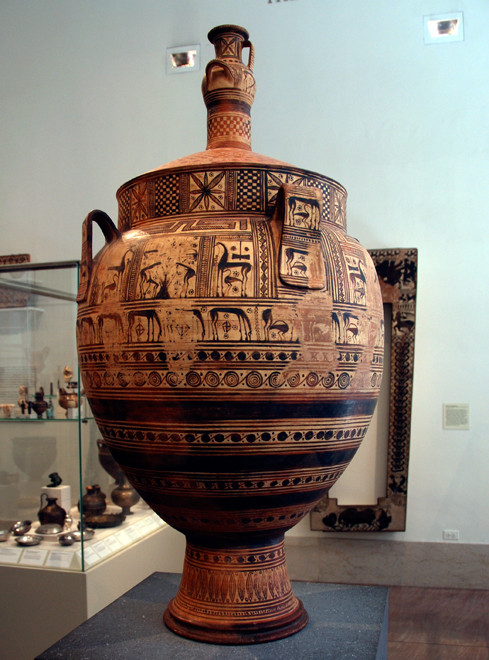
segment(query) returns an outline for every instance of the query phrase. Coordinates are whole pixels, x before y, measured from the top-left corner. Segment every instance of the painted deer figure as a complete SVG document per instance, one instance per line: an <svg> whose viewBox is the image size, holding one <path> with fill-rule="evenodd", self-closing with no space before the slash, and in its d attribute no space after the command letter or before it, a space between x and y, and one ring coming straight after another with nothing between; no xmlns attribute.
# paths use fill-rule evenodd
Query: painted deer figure
<svg viewBox="0 0 489 660"><path fill-rule="evenodd" d="M289 325L283 320L274 320L273 318L272 309L265 309L262 314L262 318L264 322L264 326L265 334L266 341L270 341L271 337L271 333L276 332L281 341L284 339L284 335L290 330Z"/></svg>
<svg viewBox="0 0 489 660"><path fill-rule="evenodd" d="M116 339L119 337L113 337L116 332L120 338L123 334L123 326L121 316L117 313L108 313L106 314L100 314L97 318L97 333L98 343L104 343L104 327L109 321L109 330L112 337ZM107 327L105 331L107 333Z"/></svg>
<svg viewBox="0 0 489 660"><path fill-rule="evenodd" d="M140 294L141 298L153 298L155 297L159 287L158 281L154 279L153 275L150 271L154 268L161 265L161 261L157 261L141 269L140 274L140 280L139 284Z"/></svg>
<svg viewBox="0 0 489 660"><path fill-rule="evenodd" d="M241 284L240 289L241 293L241 297L247 297L247 288L248 276L252 269L252 265L247 261L230 260L228 250L224 244L219 242L215 245L220 246L222 254L217 264L218 273L217 290L217 297L224 297L225 281L226 274L233 274L234 271L239 271L241 276L240 278Z"/></svg>
<svg viewBox="0 0 489 660"><path fill-rule="evenodd" d="M196 276L196 271L189 266L181 262L176 262L176 266L181 267L184 271L183 282L183 286L181 294L182 297L187 297L190 279Z"/></svg>
<svg viewBox="0 0 489 660"><path fill-rule="evenodd" d="M156 341L160 341L162 334L162 328L156 310L152 309L148 309L144 310L131 310L128 314L128 342L132 343L132 331L136 319L146 319L147 323L147 342L155 341L155 323L158 327L158 335ZM137 329L136 332L138 335Z"/></svg>
<svg viewBox="0 0 489 660"><path fill-rule="evenodd" d="M97 335L94 322L92 317L86 317L78 320L76 324L79 332L80 342L81 345L88 345L92 344L96 342Z"/></svg>
<svg viewBox="0 0 489 660"><path fill-rule="evenodd" d="M308 252L309 251L295 248L285 248L286 266L287 274L290 276L299 274L302 276L306 276L307 272L307 266L304 260L308 256ZM296 255L300 255L297 258Z"/></svg>
<svg viewBox="0 0 489 660"><path fill-rule="evenodd" d="M233 315L237 317L239 326L240 337L241 341L250 341L251 339L252 327L249 319L245 312L241 309L237 308L218 307L210 310L210 316L213 341L218 341L219 339L218 327L219 315L223 314L225 318L229 315Z"/></svg>
<svg viewBox="0 0 489 660"><path fill-rule="evenodd" d="M118 283L118 278L117 274L113 274L112 279L112 281L108 284L104 284L103 287L103 291L102 296L104 301L115 293Z"/></svg>
<svg viewBox="0 0 489 660"><path fill-rule="evenodd" d="M367 280L364 268L364 264L359 259L357 268L352 266L349 267L349 278L351 283L353 287L354 301L357 304L363 304L366 294L366 286Z"/></svg>
<svg viewBox="0 0 489 660"><path fill-rule="evenodd" d="M358 323L359 319L358 317L350 313L345 312L343 315L344 323L344 344L354 344L358 343L359 339L359 327Z"/></svg>

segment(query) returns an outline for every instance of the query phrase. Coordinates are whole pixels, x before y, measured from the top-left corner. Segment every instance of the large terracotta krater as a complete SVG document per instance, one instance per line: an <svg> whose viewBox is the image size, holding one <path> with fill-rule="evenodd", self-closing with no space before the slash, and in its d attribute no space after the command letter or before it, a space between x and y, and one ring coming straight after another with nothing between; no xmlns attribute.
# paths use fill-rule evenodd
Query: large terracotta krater
<svg viewBox="0 0 489 660"><path fill-rule="evenodd" d="M218 643L250 643L278 639L300 630L307 622L307 613L290 588L283 547L284 532L304 518L344 471L365 435L378 397L383 362L383 309L375 270L367 251L345 233L345 189L330 178L251 152L250 109L254 96L253 49L245 29L235 26L221 26L208 33L217 55L207 66L202 89L208 112L208 149L162 166L125 183L118 191L119 229L102 211L91 212L85 220L77 328L79 356L85 390L105 444L143 499L169 524L186 535L187 546L181 586L164 615L165 624L182 636ZM102 250L92 257L92 223L98 223L107 241Z"/></svg>

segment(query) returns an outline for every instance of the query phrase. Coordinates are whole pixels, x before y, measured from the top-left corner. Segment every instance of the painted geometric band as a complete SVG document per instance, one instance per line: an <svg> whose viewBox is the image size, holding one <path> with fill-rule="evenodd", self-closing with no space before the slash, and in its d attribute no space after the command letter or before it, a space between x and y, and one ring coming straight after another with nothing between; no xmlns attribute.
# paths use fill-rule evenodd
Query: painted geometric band
<svg viewBox="0 0 489 660"><path fill-rule="evenodd" d="M240 211L251 210L265 214L272 213L277 200L277 194L283 183L318 188L322 194L323 219L341 227L345 226L345 214L346 196L344 191L335 187L334 183L312 173L300 174L292 170L251 167L222 169L224 189L236 192L225 196L223 210ZM119 229L124 232L142 221L147 222L160 217L179 215L184 212L188 205L188 186L184 182L189 180L189 171L181 172L159 172L146 179L144 188L137 182L122 189L118 195L119 209ZM230 117L211 123L213 136L217 142L225 139L230 126L235 131L237 140L245 142L250 139L250 129L248 121L238 117ZM206 171L194 170L193 176L204 178ZM334 209L330 212L330 200L333 196L335 204ZM207 212L222 210L217 207ZM214 171L214 175L219 177L219 172Z"/></svg>
<svg viewBox="0 0 489 660"><path fill-rule="evenodd" d="M227 528L239 531L245 530L250 531L276 528L277 522L282 526L289 526L298 522L308 513L315 502L307 506L302 504L292 507L275 510L267 509L266 515L256 513L248 515L241 513L234 513L227 511L221 514L214 514L210 511L195 512L194 510L179 508L178 512L174 508L165 507L160 514L167 522L177 528L182 524L200 527L221 529L224 521Z"/></svg>
<svg viewBox="0 0 489 660"><path fill-rule="evenodd" d="M99 392L106 388L111 389L130 389L134 387L150 389L164 389L168 388L212 390L217 388L224 389L259 389L263 388L282 389L312 389L316 388L344 390L348 389L352 382L352 375L345 371L337 373L328 372L323 375L312 372L295 372L285 375L279 371L252 370L228 371L224 372L211 370L205 371L197 371L193 370L185 372L152 370L142 369L132 372L128 370L109 370L101 371L93 369L86 369L84 375L84 383L87 390L93 389ZM372 388L377 388L380 380L370 374L366 384Z"/></svg>
<svg viewBox="0 0 489 660"><path fill-rule="evenodd" d="M273 562L283 562L285 558L285 553L283 543L271 546L260 547L259 551L252 549L245 551L242 549L229 548L220 552L213 549L209 549L203 548L187 543L186 556L191 563L197 565L201 562L204 566L209 561L214 565L221 565L227 567L236 565L260 568L262 564Z"/></svg>
<svg viewBox="0 0 489 660"><path fill-rule="evenodd" d="M210 118L208 128L208 134L209 138L227 137L228 136L233 137L235 136L249 140L251 136L251 121L249 117L238 115L227 115Z"/></svg>
<svg viewBox="0 0 489 660"><path fill-rule="evenodd" d="M236 567L233 573L219 571L214 569L210 566L199 568L187 562L182 580L181 589L177 598L178 607L188 606L194 612L196 608L195 600L202 604L196 607L204 614L222 616L222 608L226 609L226 615L238 617L250 616L249 608L255 610L257 604L264 603L260 610L261 614L271 613L278 607L276 602L272 607L271 602L291 594L291 588L285 563L269 567L265 566L240 572ZM246 606L235 610L232 608L237 604Z"/></svg>
<svg viewBox="0 0 489 660"><path fill-rule="evenodd" d="M98 425L102 434L110 444L111 439L117 439L118 443L134 442L138 445L149 445L156 449L155 445L169 445L174 446L184 442L187 446L204 445L248 445L295 444L328 443L328 447L332 447L337 442L353 441L357 443L365 436L368 428L366 424L352 428L309 430L294 429L289 431L272 429L250 432L233 431L229 432L190 431L185 432L168 429L164 432L140 429L136 431L124 428L116 424L109 424L100 420Z"/></svg>
<svg viewBox="0 0 489 660"><path fill-rule="evenodd" d="M137 488L142 488L146 492L156 493L171 490L181 491L182 494L207 492L224 497L234 496L239 497L245 492L256 491L263 494L273 491L277 494L290 492L292 486L296 492L299 488L310 489L319 485L325 485L330 482L334 483L341 475L349 463L335 465L332 469L323 468L313 471L301 471L310 474L298 476L292 471L286 477L282 474L274 474L273 478L267 478L262 475L255 477L249 474L245 480L236 475L236 479L206 479L198 475L168 477L158 476L143 476L126 468L126 472L132 483Z"/></svg>

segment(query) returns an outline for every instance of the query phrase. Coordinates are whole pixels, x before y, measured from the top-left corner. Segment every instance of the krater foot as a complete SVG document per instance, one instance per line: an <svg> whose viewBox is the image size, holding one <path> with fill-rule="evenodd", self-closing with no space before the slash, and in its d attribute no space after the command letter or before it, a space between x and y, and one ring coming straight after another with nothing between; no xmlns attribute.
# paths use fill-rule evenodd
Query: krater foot
<svg viewBox="0 0 489 660"><path fill-rule="evenodd" d="M259 547L222 549L207 548L188 543L180 588L176 596L170 603L164 615L164 621L168 628L181 636L200 641L218 644L250 644L276 640L296 633L308 623L308 616L302 602L293 595L287 569L282 539L280 542Z"/></svg>

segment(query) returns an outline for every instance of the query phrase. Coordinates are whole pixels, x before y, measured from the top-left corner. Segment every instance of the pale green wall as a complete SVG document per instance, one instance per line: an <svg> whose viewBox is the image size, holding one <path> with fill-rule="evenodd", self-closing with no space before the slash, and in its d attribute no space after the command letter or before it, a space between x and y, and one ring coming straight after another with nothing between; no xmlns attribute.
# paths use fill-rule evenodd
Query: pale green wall
<svg viewBox="0 0 489 660"><path fill-rule="evenodd" d="M348 187L348 230L368 247L417 247L419 251L419 285L412 443L407 533L382 537L421 541L440 541L442 528L459 529L464 543L489 543L489 445L486 434L488 348L486 338L489 321L487 286L489 196L488 129L489 3L485 0L375 0L291 0L275 4L262 0L6 0L0 2L1 201L2 254L29 251L36 262L79 257L82 218L96 206L116 216L115 191L125 180L174 158L205 148L205 112L200 95L201 73L166 77L164 67L165 47L200 42L204 63L213 56L205 34L214 25L231 22L247 26L256 48L257 99L253 111L253 149L333 177ZM465 41L428 47L423 42L423 15L452 11L464 11ZM442 402L470 402L472 427L468 433L441 430Z"/></svg>

